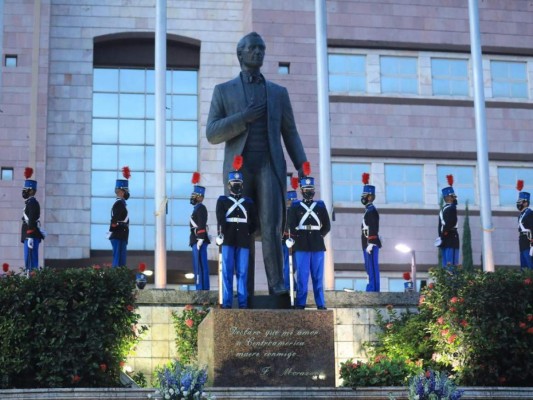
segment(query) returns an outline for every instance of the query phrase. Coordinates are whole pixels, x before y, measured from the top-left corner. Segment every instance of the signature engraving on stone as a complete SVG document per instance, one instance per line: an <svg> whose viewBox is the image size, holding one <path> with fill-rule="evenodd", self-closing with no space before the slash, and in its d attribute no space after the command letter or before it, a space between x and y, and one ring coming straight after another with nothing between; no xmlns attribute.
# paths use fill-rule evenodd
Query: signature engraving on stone
<svg viewBox="0 0 533 400"><path fill-rule="evenodd" d="M321 375L323 373L316 371L298 371L294 370L294 368L290 367L292 368L287 368L283 371L281 375L284 376L308 376L317 377Z"/></svg>
<svg viewBox="0 0 533 400"><path fill-rule="evenodd" d="M271 371L271 367L269 366L267 366L260 369L261 376L262 375L270 375Z"/></svg>

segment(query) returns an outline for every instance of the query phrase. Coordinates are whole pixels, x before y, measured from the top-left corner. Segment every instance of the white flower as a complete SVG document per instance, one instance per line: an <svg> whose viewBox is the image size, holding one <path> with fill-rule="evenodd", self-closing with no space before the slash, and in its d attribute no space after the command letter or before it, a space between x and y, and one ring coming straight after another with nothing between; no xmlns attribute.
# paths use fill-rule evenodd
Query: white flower
<svg viewBox="0 0 533 400"><path fill-rule="evenodd" d="M166 400L170 399L170 395L168 394L166 394L165 397L165 399L168 399Z"/></svg>
<svg viewBox="0 0 533 400"><path fill-rule="evenodd" d="M174 392L175 392L173 388L170 388L169 391L170 394L174 394Z"/></svg>

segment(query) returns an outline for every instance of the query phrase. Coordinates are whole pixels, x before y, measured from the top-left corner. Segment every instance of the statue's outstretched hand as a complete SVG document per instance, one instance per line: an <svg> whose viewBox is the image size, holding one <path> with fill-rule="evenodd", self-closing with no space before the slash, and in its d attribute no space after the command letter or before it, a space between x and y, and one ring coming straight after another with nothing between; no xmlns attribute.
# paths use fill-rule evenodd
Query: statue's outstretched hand
<svg viewBox="0 0 533 400"><path fill-rule="evenodd" d="M242 111L242 115L244 120L246 123L250 123L256 120L265 114L266 110L266 103L258 104L254 104L253 98L252 100L248 105L244 111Z"/></svg>

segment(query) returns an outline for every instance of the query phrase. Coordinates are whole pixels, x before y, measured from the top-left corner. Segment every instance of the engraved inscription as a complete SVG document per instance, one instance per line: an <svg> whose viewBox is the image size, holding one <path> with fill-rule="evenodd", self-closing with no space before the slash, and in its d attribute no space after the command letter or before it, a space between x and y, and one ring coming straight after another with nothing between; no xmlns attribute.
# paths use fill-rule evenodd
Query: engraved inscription
<svg viewBox="0 0 533 400"><path fill-rule="evenodd" d="M265 361L278 359L286 361L283 368L278 371L271 365L258 365L258 371L260 375L269 375L276 374L279 376L286 376L315 377L320 373L314 370L304 370L298 369L286 363L297 359L298 355L298 349L305 351L306 343L306 339L319 337L319 330L297 329L290 329L284 330L274 329L260 330L247 327L230 326L229 331L230 335L240 339L235 341L235 357L239 359Z"/></svg>

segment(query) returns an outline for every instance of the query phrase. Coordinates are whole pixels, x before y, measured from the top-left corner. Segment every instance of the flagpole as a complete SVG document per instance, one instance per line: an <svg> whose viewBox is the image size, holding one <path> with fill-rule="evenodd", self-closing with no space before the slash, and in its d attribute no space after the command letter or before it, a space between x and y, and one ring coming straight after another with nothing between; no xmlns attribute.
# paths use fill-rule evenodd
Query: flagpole
<svg viewBox="0 0 533 400"><path fill-rule="evenodd" d="M494 265L492 243L492 235L493 229L491 213L490 186L488 154L488 150L486 128L485 104L480 36L479 25L479 9L477 0L469 0L469 14L470 32L474 87L474 100L476 131L477 154L478 177L480 197L480 212L482 228L482 249L483 271L494 272L495 268Z"/></svg>
<svg viewBox="0 0 533 400"><path fill-rule="evenodd" d="M329 115L330 114L329 105L328 66L327 41L327 19L326 0L315 0L316 49L317 65L317 92L318 114L319 161L320 173L320 190L321 198L324 202L331 218L333 212L332 189L331 166L331 149ZM326 290L334 290L334 262L332 241L330 232L324 239L327 251L325 253L324 273L325 281L324 286Z"/></svg>
<svg viewBox="0 0 533 400"><path fill-rule="evenodd" d="M155 266L155 287L158 289L165 289L167 282L166 259L166 210L167 206L166 187L166 0L156 0L155 57L155 203L155 252L154 256Z"/></svg>

